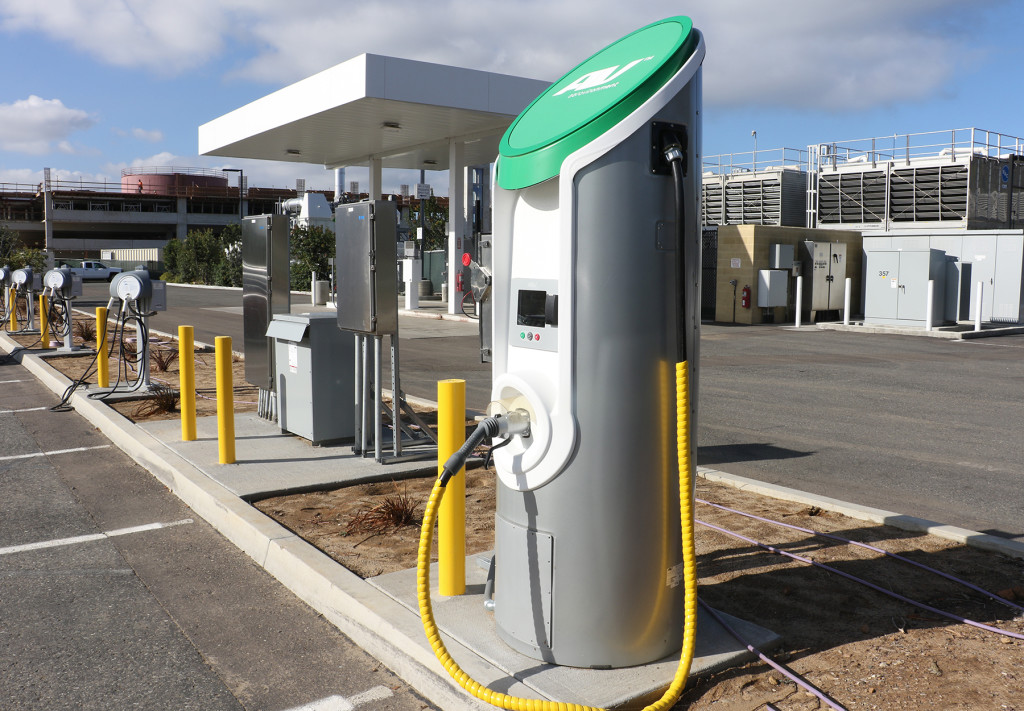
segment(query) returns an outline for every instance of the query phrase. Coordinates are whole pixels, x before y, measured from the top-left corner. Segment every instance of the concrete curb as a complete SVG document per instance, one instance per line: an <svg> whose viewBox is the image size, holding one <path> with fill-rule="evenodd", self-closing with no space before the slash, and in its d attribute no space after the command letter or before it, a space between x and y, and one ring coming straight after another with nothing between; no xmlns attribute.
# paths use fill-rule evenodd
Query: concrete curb
<svg viewBox="0 0 1024 711"><path fill-rule="evenodd" d="M428 699L444 709L487 709L492 707L466 695L441 668L425 640L422 629L409 630L391 621L408 615L406 608L233 494L146 432L112 409L76 392L69 403L118 447L158 479L195 512L296 595L328 619L359 646L376 658ZM0 334L0 345L52 392L61 395L72 382L34 354L28 353L5 334ZM458 645L448 644L454 656Z"/></svg>
<svg viewBox="0 0 1024 711"><path fill-rule="evenodd" d="M727 473L704 467L698 467L697 474L705 479L773 498L807 505L842 514L854 519L892 526L905 531L925 533L983 550L1024 560L1024 543L898 513L850 503L789 488Z"/></svg>
<svg viewBox="0 0 1024 711"><path fill-rule="evenodd" d="M812 325L820 330L828 330L861 333L896 335L936 338L951 340L965 340L1012 335L1018 335L1024 332L1024 326L990 327L980 331L968 330L950 330L945 327L936 326L932 331L925 331L923 327L919 328L892 326L877 324L852 323L848 325L836 322L827 322Z"/></svg>

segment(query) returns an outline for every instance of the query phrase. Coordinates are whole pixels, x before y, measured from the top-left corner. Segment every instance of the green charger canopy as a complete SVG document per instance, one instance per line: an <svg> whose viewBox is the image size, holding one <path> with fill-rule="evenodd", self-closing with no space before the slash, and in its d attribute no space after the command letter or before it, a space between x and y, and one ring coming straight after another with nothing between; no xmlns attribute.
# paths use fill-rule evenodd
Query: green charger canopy
<svg viewBox="0 0 1024 711"><path fill-rule="evenodd" d="M598 52L563 76L530 104L511 125L501 140L496 184L505 189L521 189L557 176L566 157L604 133L631 113L659 90L683 65L697 47L697 36L689 17L677 16L659 21L637 30Z"/></svg>

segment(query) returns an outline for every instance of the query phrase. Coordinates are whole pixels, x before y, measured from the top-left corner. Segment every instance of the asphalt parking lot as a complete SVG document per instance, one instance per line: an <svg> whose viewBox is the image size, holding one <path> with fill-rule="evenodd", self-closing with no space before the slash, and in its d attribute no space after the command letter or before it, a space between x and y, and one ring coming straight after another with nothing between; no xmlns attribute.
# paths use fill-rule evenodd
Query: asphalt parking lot
<svg viewBox="0 0 1024 711"><path fill-rule="evenodd" d="M412 711L430 707L404 683L256 565L74 411L50 412L59 399L10 357L0 354L0 706L4 711L48 709L152 709L181 710L264 709L268 711L373 708Z"/></svg>

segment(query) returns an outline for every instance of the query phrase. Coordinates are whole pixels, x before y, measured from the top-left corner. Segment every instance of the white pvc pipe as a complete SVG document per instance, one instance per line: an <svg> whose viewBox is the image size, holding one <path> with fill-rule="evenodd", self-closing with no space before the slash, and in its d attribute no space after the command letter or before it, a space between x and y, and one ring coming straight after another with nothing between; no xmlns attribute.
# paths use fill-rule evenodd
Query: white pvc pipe
<svg viewBox="0 0 1024 711"><path fill-rule="evenodd" d="M844 311L844 326L849 326L850 320L850 313L852 297L852 278L848 277L845 280Z"/></svg>
<svg viewBox="0 0 1024 711"><path fill-rule="evenodd" d="M796 283L796 294L795 299L796 303L795 324L796 329L801 327L802 306L803 276L797 276Z"/></svg>
<svg viewBox="0 0 1024 711"><path fill-rule="evenodd" d="M983 281L977 281L976 300L975 324L974 331L981 331L983 303Z"/></svg>
<svg viewBox="0 0 1024 711"><path fill-rule="evenodd" d="M925 331L931 331L933 327L933 315L934 293L934 280L929 280L927 285L926 306Z"/></svg>

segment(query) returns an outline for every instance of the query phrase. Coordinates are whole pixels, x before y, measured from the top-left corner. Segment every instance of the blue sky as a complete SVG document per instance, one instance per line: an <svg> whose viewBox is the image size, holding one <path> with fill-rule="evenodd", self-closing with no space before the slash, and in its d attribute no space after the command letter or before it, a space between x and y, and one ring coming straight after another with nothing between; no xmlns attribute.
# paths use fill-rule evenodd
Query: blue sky
<svg viewBox="0 0 1024 711"><path fill-rule="evenodd" d="M700 0L691 2L586 0L436 0L432 2L320 0L49 0L0 0L0 60L5 69L0 89L0 182L38 184L45 166L62 180L118 181L122 168L133 166L243 167L250 185L292 187L302 177L310 188L333 188L333 174L316 165L229 160L197 156L197 126L275 90L366 51L551 80L613 40L652 21L676 14L688 14L705 36L708 52L704 65L704 154L752 150L755 129L759 148L804 147L819 142L975 126L1017 136L1024 135L1024 97L1018 77L1024 51L1015 33L1024 23L1024 2L1009 0L774 0ZM385 171L385 190L416 181L415 174ZM439 194L448 192L445 172L427 175ZM345 179L365 181L365 170L350 168Z"/></svg>

